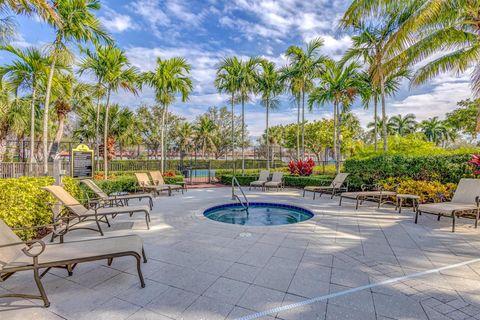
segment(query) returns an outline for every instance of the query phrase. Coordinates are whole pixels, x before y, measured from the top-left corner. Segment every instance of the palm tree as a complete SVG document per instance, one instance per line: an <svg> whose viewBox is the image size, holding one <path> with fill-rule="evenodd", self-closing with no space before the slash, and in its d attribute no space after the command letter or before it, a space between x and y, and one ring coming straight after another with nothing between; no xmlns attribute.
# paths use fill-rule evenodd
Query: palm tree
<svg viewBox="0 0 480 320"><path fill-rule="evenodd" d="M54 102L54 107L57 118L57 131L53 143L50 144L49 149L50 158L52 157L57 153L59 145L63 137L64 133L65 121L68 115L73 109L84 108L92 104L95 93L95 87L90 84L78 81L71 73L68 74L60 74L58 79L54 79L54 85L52 89L52 94Z"/></svg>
<svg viewBox="0 0 480 320"><path fill-rule="evenodd" d="M479 96L480 92L480 44L478 40L478 35L480 31L480 13L478 9L478 1L465 0L451 1L428 0L422 1L405 1L401 2L388 0L354 0L343 18L351 22L377 18L395 7L402 6L412 12L393 36L390 44L392 51L401 52L397 63L407 63L415 65L422 61L431 57L435 54L440 53L417 70L412 81L412 85L418 85L436 77L440 74L454 71L458 74L468 71L472 66L471 83L475 96ZM480 108L477 114L477 131L480 131Z"/></svg>
<svg viewBox="0 0 480 320"><path fill-rule="evenodd" d="M312 109L313 105L323 105L326 103L333 103L334 109L334 124L335 128L334 141L334 157L336 161L336 170L338 174L340 169L341 151L340 131L341 127L341 114L349 109L355 98L365 90L366 83L359 70L360 66L356 63L344 64L339 63L329 59L324 62L325 70L318 79L318 85L311 93L308 100L309 108Z"/></svg>
<svg viewBox="0 0 480 320"><path fill-rule="evenodd" d="M373 96L375 102L377 91L381 103L383 124L382 131L384 152L388 150L387 137L387 124L386 103L385 99L388 94L386 88L387 79L393 74L397 73L401 70L405 69L405 65L398 62L398 58L395 51L392 48L392 39L405 22L412 14L410 8L405 8L397 7L387 11L378 20L366 21L359 21L357 17L348 16L348 10L341 23L345 26L351 26L359 33L352 37L353 45L345 54L341 61L347 61L353 59L360 59L367 64L367 68L375 94Z"/></svg>
<svg viewBox="0 0 480 320"><path fill-rule="evenodd" d="M96 123L96 131L94 143L95 154L100 155L99 149L100 141L99 129L100 125L100 106L101 98L105 95L103 82L109 70L107 68L107 62L108 52L112 46L100 46L96 45L94 52L88 48L82 51L86 54L80 62L78 71L80 76L87 72L96 78L96 83L97 91L95 95L96 99L96 110L97 110L95 119ZM97 171L99 167L99 163L97 160Z"/></svg>
<svg viewBox="0 0 480 320"><path fill-rule="evenodd" d="M242 112L241 116L242 128L241 142L242 142L241 148L242 158L242 175L244 175L245 163L245 146L246 142L245 135L245 103L250 101L252 97L256 90L257 86L256 81L258 77L258 71L257 69L261 61L260 58L252 57L245 61L240 60L240 72L236 81L238 88L238 98L242 106Z"/></svg>
<svg viewBox="0 0 480 320"><path fill-rule="evenodd" d="M139 73L137 68L131 66L123 50L108 44L108 49L106 49L106 55L102 57L104 61L107 72L102 80L102 82L106 89L106 114L109 114L110 100L112 92L118 92L119 89L136 94L137 94L137 88L139 83L138 74ZM108 179L108 152L107 148L109 129L108 117L104 117L104 137L103 141L104 147L104 178Z"/></svg>
<svg viewBox="0 0 480 320"><path fill-rule="evenodd" d="M11 46L2 46L0 49L11 53L15 55L16 59L9 64L0 68L0 77L2 80L6 76L11 84L15 87L16 93L20 87L28 87L31 92L31 105L30 128L30 154L29 158L30 168L31 172L33 169L35 138L35 125L37 88L40 81L44 80L49 62L48 58L39 50L35 48L28 48L23 50L17 49Z"/></svg>
<svg viewBox="0 0 480 320"><path fill-rule="evenodd" d="M215 85L218 91L222 93L226 93L230 95L231 111L231 146L232 156L233 174L235 174L235 129L234 120L235 116L234 109L235 102L238 100L237 97L238 89L239 91L237 80L239 77L241 67L240 62L237 57L230 57L224 59L218 67L216 73Z"/></svg>
<svg viewBox="0 0 480 320"><path fill-rule="evenodd" d="M367 129L370 129L369 134L370 135L374 137L374 142L375 140L375 135L379 133L378 132L382 130L383 126L383 122L382 118L378 117L372 122L369 122L367 125ZM387 121L387 134L389 135L393 134L393 131L391 123ZM373 150L377 151L376 149Z"/></svg>
<svg viewBox="0 0 480 320"><path fill-rule="evenodd" d="M323 40L320 38L316 38L307 43L305 50L298 46L291 46L286 50L285 54L289 61L289 67L290 74L286 77L296 79L299 91L299 99L301 99L301 116L302 120L301 129L301 149L302 158L305 158L305 149L304 145L305 137L305 130L304 126L305 122L305 96L314 88L314 80L322 68L322 65L326 58L323 56L319 56L319 50L323 45Z"/></svg>
<svg viewBox="0 0 480 320"><path fill-rule="evenodd" d="M2 0L0 3L0 12L2 15L0 18L0 44L6 44L15 34L15 21L9 16L3 16L7 12L12 11L17 14L25 14L29 15L34 14L44 20L48 20L52 21L57 25L62 25L62 21L55 11L52 5L47 0Z"/></svg>
<svg viewBox="0 0 480 320"><path fill-rule="evenodd" d="M56 63L64 59L67 48L67 43L71 41L80 42L90 42L92 41L96 43L102 40L111 42L110 36L102 29L101 24L93 12L100 9L100 2L97 0L54 0L54 7L62 22L61 26L53 23L55 31L55 40L53 44L52 58L47 83L44 108L43 131L44 165L44 172L47 173L48 169L48 123L50 99L53 77Z"/></svg>
<svg viewBox="0 0 480 320"><path fill-rule="evenodd" d="M214 140L217 133L217 128L216 124L206 115L202 115L198 120L197 124L193 128L196 140L202 145L202 155L206 160L206 151L214 149L215 145Z"/></svg>
<svg viewBox="0 0 480 320"><path fill-rule="evenodd" d="M280 80L280 76L278 72L275 68L275 64L264 59L261 63L262 71L258 76L257 81L257 90L261 95L261 100L266 110L266 137L265 139L266 143L266 147L267 169L270 169L270 156L269 121L269 110L278 106L279 100L278 102L277 96L281 94L284 88Z"/></svg>
<svg viewBox="0 0 480 320"><path fill-rule="evenodd" d="M434 117L428 119L421 122L419 126L421 130L424 134L428 141L434 142L437 145L448 139L448 130L443 121L439 120L438 117Z"/></svg>
<svg viewBox="0 0 480 320"><path fill-rule="evenodd" d="M302 79L298 77L298 73L295 72L292 66L285 66L280 69L280 74L281 74L280 78L283 84L287 89L290 93L293 99L297 106L297 114L296 137L296 159L299 160L300 158L300 126L301 104L301 85Z"/></svg>
<svg viewBox="0 0 480 320"><path fill-rule="evenodd" d="M165 129L166 119L168 112L168 106L174 103L178 94L180 95L182 103L183 102L187 101L190 93L193 89L192 81L188 75L190 73L191 67L185 59L180 57L176 57L164 60L159 57L157 59L157 65L154 72L146 72L143 76L143 81L154 89L156 101L162 106L163 110L161 122L161 171L165 171L165 147L166 143L165 134L166 130Z"/></svg>
<svg viewBox="0 0 480 320"><path fill-rule="evenodd" d="M193 127L190 123L186 122L182 122L184 123L179 123L175 129L175 131L177 139L177 145L179 146L180 152L180 156L181 166L183 169L183 161L184 155L186 152L187 154L190 149L191 144L193 137Z"/></svg>
<svg viewBox="0 0 480 320"><path fill-rule="evenodd" d="M395 116L393 116L389 119L388 124L393 132L401 136L415 132L417 126L417 122L415 121L416 117L414 114L410 113L404 116L403 116L399 114Z"/></svg>

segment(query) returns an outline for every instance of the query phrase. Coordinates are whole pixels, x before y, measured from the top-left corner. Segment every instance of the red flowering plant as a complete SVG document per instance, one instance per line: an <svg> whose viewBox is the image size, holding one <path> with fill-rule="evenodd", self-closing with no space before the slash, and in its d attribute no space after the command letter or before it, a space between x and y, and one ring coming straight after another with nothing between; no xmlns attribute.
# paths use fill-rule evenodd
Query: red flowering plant
<svg viewBox="0 0 480 320"><path fill-rule="evenodd" d="M472 154L472 158L468 163L473 165L473 174L475 175L479 175L480 173L480 155L476 154Z"/></svg>
<svg viewBox="0 0 480 320"><path fill-rule="evenodd" d="M290 161L289 164L290 174L295 175L305 176L309 176L313 173L313 169L315 165L315 162L310 158L305 161L300 160L296 162L294 161Z"/></svg>
<svg viewBox="0 0 480 320"><path fill-rule="evenodd" d="M175 172L173 171L167 171L163 173L162 176L165 177L172 177L176 176Z"/></svg>

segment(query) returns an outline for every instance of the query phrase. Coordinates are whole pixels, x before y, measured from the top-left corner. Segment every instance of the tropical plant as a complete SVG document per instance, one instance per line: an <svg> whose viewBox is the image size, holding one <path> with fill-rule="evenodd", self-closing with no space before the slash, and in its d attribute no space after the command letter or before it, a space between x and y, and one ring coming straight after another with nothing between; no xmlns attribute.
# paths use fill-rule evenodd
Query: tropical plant
<svg viewBox="0 0 480 320"><path fill-rule="evenodd" d="M105 94L105 87L103 83L108 72L107 66L108 52L111 47L109 46L101 46L95 45L95 51L93 51L88 48L83 51L85 55L80 62L78 72L81 77L85 73L93 75L96 79L96 92L94 95L96 99L96 108L97 110L95 119L96 123L96 130L94 143L96 155L99 155L100 135L99 137L100 117L100 107L101 99ZM98 169L98 161L97 163L97 171Z"/></svg>
<svg viewBox="0 0 480 320"><path fill-rule="evenodd" d="M421 130L424 134L428 141L434 142L437 146L438 145L449 138L448 133L448 128L444 125L443 121L439 120L438 117L434 117L428 119L421 122L419 126Z"/></svg>
<svg viewBox="0 0 480 320"><path fill-rule="evenodd" d="M106 113L109 114L110 100L112 92L117 92L121 89L125 91L137 94L137 90L139 82L138 75L138 69L131 66L123 50L108 44L104 51L105 55L102 55L103 62L107 71L102 81L102 82L106 89L106 104L105 102ZM104 117L104 121L103 143L104 147L103 154L105 155L109 154L107 148L108 144L109 128L108 117ZM108 179L108 157L104 155L104 178Z"/></svg>
<svg viewBox="0 0 480 320"><path fill-rule="evenodd" d="M207 151L213 150L215 146L214 140L217 133L217 127L213 121L207 116L203 115L203 116L199 117L196 124L193 127L195 138L202 147L202 155L206 160L207 156Z"/></svg>
<svg viewBox="0 0 480 320"><path fill-rule="evenodd" d="M318 85L311 93L308 100L309 108L312 109L314 105L322 106L326 103L333 103L334 109L334 121L335 131L333 143L334 149L334 156L336 163L336 170L338 174L340 169L341 151L340 131L341 129L341 114L349 109L355 99L365 88L366 84L359 70L360 66L356 63L342 64L329 59L324 62L325 70L320 76L318 80Z"/></svg>
<svg viewBox="0 0 480 320"><path fill-rule="evenodd" d="M49 149L50 158L52 157L57 153L59 145L64 135L65 122L69 113L75 109L79 109L84 108L92 104L95 93L96 92L95 87L90 84L78 81L72 74L68 73L69 74L59 74L58 79L54 79L54 84L52 90L53 103L57 119L57 129L53 143L50 144Z"/></svg>
<svg viewBox="0 0 480 320"><path fill-rule="evenodd" d="M356 15L352 16L348 14L355 4L352 4L343 18L342 23L343 26L352 26L359 35L352 37L353 47L346 52L343 61L354 59L361 59L368 64L368 72L371 78L375 94L374 97L378 94L381 102L383 126L382 131L384 152L388 150L387 137L387 124L386 103L385 99L387 94L386 87L387 79L393 74L400 72L405 69L405 64L400 63L397 53L392 48L392 40L396 33L411 16L413 13L411 6L393 6L384 12L380 19L363 21L358 19Z"/></svg>
<svg viewBox="0 0 480 320"><path fill-rule="evenodd" d="M27 88L31 91L30 124L30 154L29 158L30 168L30 172L33 168L35 139L36 99L39 82L45 79L45 75L49 64L49 59L39 50L35 48L28 48L23 50L15 48L11 46L4 46L0 48L15 55L16 59L14 60L8 65L0 67L0 79L7 77L8 80L15 89L16 92L23 87L23 88Z"/></svg>
<svg viewBox="0 0 480 320"><path fill-rule="evenodd" d="M165 135L166 129L165 127L167 119L169 105L175 102L177 94L181 96L182 103L188 100L189 95L193 88L192 82L188 75L190 73L191 67L184 58L176 57L164 60L158 57L155 71L146 72L143 76L143 81L154 89L156 101L161 105L163 109L162 118L160 119L161 125L161 172L164 172L165 168Z"/></svg>
<svg viewBox="0 0 480 320"><path fill-rule="evenodd" d="M183 164L184 155L189 152L192 141L194 137L194 129L192 125L187 122L183 122L178 124L177 125L175 129L177 144L179 148L180 152L181 167Z"/></svg>
<svg viewBox="0 0 480 320"><path fill-rule="evenodd" d="M457 103L458 108L446 114L446 118L445 122L447 126L461 132L462 134L470 136L472 140L476 140L478 133L476 129L476 119L478 111L480 108L480 99L471 100L467 99Z"/></svg>
<svg viewBox="0 0 480 320"><path fill-rule="evenodd" d="M415 120L416 119L415 115L410 113L404 116L400 114L391 117L388 122L387 126L389 126L392 132L401 136L404 136L411 133L414 133L416 129L417 123Z"/></svg>
<svg viewBox="0 0 480 320"><path fill-rule="evenodd" d="M267 167L267 169L270 169L270 150L269 127L269 111L278 107L279 101L277 98L283 91L283 85L280 80L280 76L275 67L274 63L264 60L261 63L261 67L262 71L259 74L257 80L257 90L261 95L261 101L266 110L266 127L265 132Z"/></svg>
<svg viewBox="0 0 480 320"><path fill-rule="evenodd" d="M294 82L296 87L298 90L298 105L300 105L299 101L301 100L301 154L303 159L305 156L305 100L306 96L314 87L314 80L322 69L326 57L319 55L319 51L323 44L323 40L320 38L316 38L307 43L305 50L298 46L291 46L286 50L285 54L289 61L289 67L283 70L286 72L283 76Z"/></svg>
<svg viewBox="0 0 480 320"><path fill-rule="evenodd" d="M80 42L95 42L104 41L111 42L110 36L102 29L101 24L93 12L100 9L100 0L53 0L55 11L62 21L61 26L51 21L54 28L55 35L55 39L53 43L50 65L45 96L43 126L44 171L44 173L48 173L48 135L49 109L52 83L54 75L55 65L59 62L67 65L70 58L68 52L67 44L71 41Z"/></svg>

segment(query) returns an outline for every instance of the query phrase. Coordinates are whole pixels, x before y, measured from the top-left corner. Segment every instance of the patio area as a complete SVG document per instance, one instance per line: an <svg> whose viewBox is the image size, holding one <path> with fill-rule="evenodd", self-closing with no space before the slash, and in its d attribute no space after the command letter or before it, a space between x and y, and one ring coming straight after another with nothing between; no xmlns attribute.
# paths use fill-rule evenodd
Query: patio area
<svg viewBox="0 0 480 320"><path fill-rule="evenodd" d="M312 210L316 216L305 222L286 226L252 227L225 224L208 220L202 214L205 208L231 202L231 189L227 187L206 189L191 189L183 195L175 193L173 197L156 197L151 217L151 230L147 230L142 216L116 217L106 236L133 233L140 235L144 240L148 263L142 265L147 287L141 289L133 258L117 258L109 268L106 262L80 264L70 278L63 269L53 269L42 279L52 306L43 309L41 301L10 299L0 299L0 319L209 319L357 319L480 319L480 261L437 272L430 273L363 289L343 291L395 278L480 258L480 230L473 228L473 219L459 219L455 234L451 232L451 220L444 218L440 221L430 215L420 215L418 226L414 224L412 210L404 209L400 215L389 204L378 210L374 203L365 203L356 211L353 200L344 200L342 207L338 207L338 199L325 196L315 200L309 195L303 199L299 190L289 189L277 192L246 191L249 200L294 204ZM21 272L0 285L0 292L11 291L37 294L30 272ZM66 241L97 234L75 231L67 235ZM290 305L289 309L264 315L263 311ZM327 295L333 295L310 304L296 303Z"/></svg>

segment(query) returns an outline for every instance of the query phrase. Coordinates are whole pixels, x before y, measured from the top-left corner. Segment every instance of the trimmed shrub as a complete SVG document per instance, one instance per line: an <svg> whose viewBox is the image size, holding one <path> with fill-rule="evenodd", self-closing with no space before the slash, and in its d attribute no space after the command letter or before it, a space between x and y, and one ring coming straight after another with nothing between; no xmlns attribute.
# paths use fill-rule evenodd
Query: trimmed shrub
<svg viewBox="0 0 480 320"><path fill-rule="evenodd" d="M423 156L413 157L398 155L388 156L377 156L365 159L350 159L345 161L343 171L350 173L349 182L352 189L356 189L360 188L361 184L372 184L385 179L398 177L399 178L410 178L415 180L438 181L443 184L450 183L457 183L462 177L472 177L472 170L471 165L467 163L471 158L471 154L457 154L455 155Z"/></svg>
<svg viewBox="0 0 480 320"><path fill-rule="evenodd" d="M215 177L219 179L224 175L232 175L232 169L215 169ZM245 169L245 175L252 176L258 176L261 170L266 170L264 169ZM272 169L270 169L270 172L281 172L288 173L290 172L288 167L283 166L283 167ZM241 169L236 169L237 176L241 175Z"/></svg>
<svg viewBox="0 0 480 320"><path fill-rule="evenodd" d="M13 228L29 227L47 224L52 221L52 216L50 208L55 201L53 196L39 188L50 185L54 183L53 177L20 177L22 178L0 179L0 188L3 192L0 192L0 217L8 225ZM30 239L36 235L37 230L30 230L26 231L15 231L23 240Z"/></svg>
<svg viewBox="0 0 480 320"><path fill-rule="evenodd" d="M412 194L420 196L420 203L438 202L445 201L450 201L456 188L456 184L450 183L443 184L438 181L425 181L421 180L419 181L408 178L404 179L394 178L389 178L379 183L386 189L384 190L395 191L404 194Z"/></svg>

